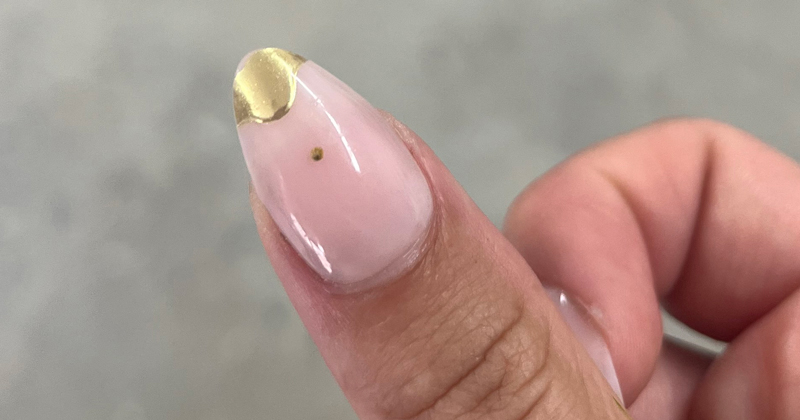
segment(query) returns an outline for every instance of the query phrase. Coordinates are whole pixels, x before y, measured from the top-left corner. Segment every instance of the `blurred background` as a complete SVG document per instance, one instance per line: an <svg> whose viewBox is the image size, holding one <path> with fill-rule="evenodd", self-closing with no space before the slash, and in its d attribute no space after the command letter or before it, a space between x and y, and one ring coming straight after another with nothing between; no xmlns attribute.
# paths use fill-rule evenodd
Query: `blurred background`
<svg viewBox="0 0 800 420"><path fill-rule="evenodd" d="M597 141L666 116L704 116L723 120L748 130L794 158L800 158L800 1L635 0L337 1L306 0L152 1L4 0L0 3L0 419L193 419L355 419L276 280L257 237L247 201L247 173L239 149L231 107L231 83L236 64L250 50L271 45L290 49L322 64L377 106L393 112L428 142L489 217L499 225L511 200L527 183L569 155Z"/></svg>

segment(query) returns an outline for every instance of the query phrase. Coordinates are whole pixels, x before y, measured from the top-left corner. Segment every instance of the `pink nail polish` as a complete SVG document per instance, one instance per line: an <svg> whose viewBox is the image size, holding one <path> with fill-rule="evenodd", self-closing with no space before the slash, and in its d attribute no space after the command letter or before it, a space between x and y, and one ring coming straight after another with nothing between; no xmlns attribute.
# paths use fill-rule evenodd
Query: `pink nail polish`
<svg viewBox="0 0 800 420"><path fill-rule="evenodd" d="M591 318L589 311L578 302L570 298L561 290L549 287L545 287L547 295L555 304L563 318L579 341L584 347L622 403L623 399L619 382L610 352L603 336Z"/></svg>
<svg viewBox="0 0 800 420"><path fill-rule="evenodd" d="M417 164L394 130L369 103L347 86L316 64L284 50L266 49L251 53L240 65L234 85L234 102L240 142L255 191L288 241L309 266L325 281L343 291L361 289L396 277L414 263L423 243L432 215L432 196L426 180Z"/></svg>

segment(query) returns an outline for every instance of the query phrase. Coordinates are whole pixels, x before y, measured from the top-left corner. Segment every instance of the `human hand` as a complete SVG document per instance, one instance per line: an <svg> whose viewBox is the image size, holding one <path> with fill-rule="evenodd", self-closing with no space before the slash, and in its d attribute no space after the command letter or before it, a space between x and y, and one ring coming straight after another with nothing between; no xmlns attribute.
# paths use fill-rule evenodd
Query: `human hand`
<svg viewBox="0 0 800 420"><path fill-rule="evenodd" d="M800 169L795 163L739 130L703 119L661 122L601 144L566 161L529 186L511 206L503 234L488 221L429 148L416 135L388 115L380 112L315 64L282 50L260 50L242 61L235 83L235 107L240 139L252 180L251 201L260 235L277 274L337 381L361 419L627 419L619 399L628 402L634 419L800 419L800 218ZM662 343L659 302L686 324L714 338L731 341L726 353L714 361Z"/></svg>

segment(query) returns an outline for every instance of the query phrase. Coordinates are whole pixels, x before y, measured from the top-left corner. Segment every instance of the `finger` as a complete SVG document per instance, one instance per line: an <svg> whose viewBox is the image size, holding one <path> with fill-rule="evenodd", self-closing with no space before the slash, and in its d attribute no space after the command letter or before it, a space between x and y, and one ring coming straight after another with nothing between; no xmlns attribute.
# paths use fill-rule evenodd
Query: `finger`
<svg viewBox="0 0 800 420"><path fill-rule="evenodd" d="M240 139L252 181L251 202L261 238L278 276L332 372L358 414L365 419L502 419L543 418L610 419L625 418L603 377L563 323L527 264L470 200L442 164L419 138L390 118L385 118L346 86L316 65L282 50L265 49L246 58L235 82Z"/></svg>
<svg viewBox="0 0 800 420"><path fill-rule="evenodd" d="M739 336L730 344L723 355L714 363L698 389L692 405L692 418L708 420L744 420L755 419L788 420L800 418L800 331L800 290L796 292Z"/></svg>
<svg viewBox="0 0 800 420"><path fill-rule="evenodd" d="M686 420L688 416L694 391L706 372L711 361L710 357L679 346L669 342L665 342L657 362L652 376L647 384L630 408L630 412L633 418L637 419L660 420Z"/></svg>
<svg viewBox="0 0 800 420"><path fill-rule="evenodd" d="M794 162L744 133L726 125L702 120L683 120L658 123L603 144L571 159L526 189L509 211L505 233L544 282L561 286L591 306L601 319L626 400L632 400L649 380L661 345L660 297L672 313L690 326L717 339L729 340L772 308L800 284L800 259L796 258L800 243L800 171Z"/></svg>

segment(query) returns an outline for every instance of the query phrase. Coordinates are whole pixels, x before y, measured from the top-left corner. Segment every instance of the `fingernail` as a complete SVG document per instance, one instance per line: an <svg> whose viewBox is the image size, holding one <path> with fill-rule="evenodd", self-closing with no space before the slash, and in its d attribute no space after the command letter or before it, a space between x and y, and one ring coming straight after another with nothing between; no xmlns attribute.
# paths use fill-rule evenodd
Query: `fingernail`
<svg viewBox="0 0 800 420"><path fill-rule="evenodd" d="M432 215L432 196L425 177L412 156L391 126L367 101L318 65L288 51L271 48L252 52L240 64L234 83L234 107L241 147L256 193L287 240L304 260L326 282L344 291L357 290L394 278L412 265L420 252Z"/></svg>
<svg viewBox="0 0 800 420"><path fill-rule="evenodd" d="M565 321L581 344L582 344L621 402L623 401L621 390L615 368L606 341L587 308L575 300L570 298L561 290L549 287L545 287L548 296L555 304Z"/></svg>

